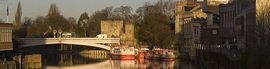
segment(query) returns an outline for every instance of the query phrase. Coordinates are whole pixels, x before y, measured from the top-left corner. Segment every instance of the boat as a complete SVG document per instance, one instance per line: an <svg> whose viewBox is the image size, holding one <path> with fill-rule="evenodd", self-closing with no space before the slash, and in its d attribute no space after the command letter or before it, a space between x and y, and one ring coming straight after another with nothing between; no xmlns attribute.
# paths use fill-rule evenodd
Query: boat
<svg viewBox="0 0 270 69"><path fill-rule="evenodd" d="M165 61L172 61L176 59L176 54L175 56L174 51L170 50L164 50L161 55L160 58L160 60Z"/></svg>
<svg viewBox="0 0 270 69"><path fill-rule="evenodd" d="M135 55L137 55L137 59L145 59L146 56L146 52L150 49L146 48L139 48L138 53Z"/></svg>
<svg viewBox="0 0 270 69"><path fill-rule="evenodd" d="M161 52L164 51L160 48L154 48L154 50L153 48L151 52L150 50L150 59L153 60L159 60L160 58Z"/></svg>
<svg viewBox="0 0 270 69"><path fill-rule="evenodd" d="M114 47L113 49L112 47L111 54L111 58L114 60L134 60L135 58L135 51L134 47Z"/></svg>
<svg viewBox="0 0 270 69"><path fill-rule="evenodd" d="M137 56L138 56L138 59L144 59L145 55L144 52L139 52Z"/></svg>

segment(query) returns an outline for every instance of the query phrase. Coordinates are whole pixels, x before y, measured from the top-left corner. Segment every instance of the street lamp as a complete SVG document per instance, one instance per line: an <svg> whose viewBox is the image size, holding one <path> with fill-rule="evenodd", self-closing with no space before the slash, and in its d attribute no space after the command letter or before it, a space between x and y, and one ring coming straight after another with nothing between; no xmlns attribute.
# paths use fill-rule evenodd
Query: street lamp
<svg viewBox="0 0 270 69"><path fill-rule="evenodd" d="M53 30L54 38L56 38L56 35L57 31L55 30Z"/></svg>
<svg viewBox="0 0 270 69"><path fill-rule="evenodd" d="M62 29L58 30L59 36L60 39L62 35L62 30L60 30Z"/></svg>
<svg viewBox="0 0 270 69"><path fill-rule="evenodd" d="M60 30L62 29L58 30L59 36L59 38L58 38L60 42L61 43L62 30ZM61 44L60 49L63 50L63 45Z"/></svg>

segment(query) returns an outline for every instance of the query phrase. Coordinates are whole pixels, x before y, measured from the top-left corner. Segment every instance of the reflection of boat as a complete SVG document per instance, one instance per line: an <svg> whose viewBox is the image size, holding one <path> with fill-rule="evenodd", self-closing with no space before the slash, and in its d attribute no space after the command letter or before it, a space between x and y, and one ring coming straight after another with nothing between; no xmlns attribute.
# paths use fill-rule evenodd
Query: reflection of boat
<svg viewBox="0 0 270 69"><path fill-rule="evenodd" d="M161 68L159 69L174 69L175 63L175 61L167 61L165 62L161 62Z"/></svg>
<svg viewBox="0 0 270 69"><path fill-rule="evenodd" d="M131 60L135 59L135 51L134 47L121 47L123 48L119 47L114 47L111 51L111 55L112 59L121 60Z"/></svg>
<svg viewBox="0 0 270 69"><path fill-rule="evenodd" d="M169 50L164 50L160 57L160 59L166 61L175 60L176 58L176 57L173 51Z"/></svg>
<svg viewBox="0 0 270 69"><path fill-rule="evenodd" d="M139 52L138 55L138 59L144 59L145 55L144 52Z"/></svg>
<svg viewBox="0 0 270 69"><path fill-rule="evenodd" d="M135 63L135 60L111 60L112 62L111 61L112 67L114 69L133 69L137 68L138 65Z"/></svg>

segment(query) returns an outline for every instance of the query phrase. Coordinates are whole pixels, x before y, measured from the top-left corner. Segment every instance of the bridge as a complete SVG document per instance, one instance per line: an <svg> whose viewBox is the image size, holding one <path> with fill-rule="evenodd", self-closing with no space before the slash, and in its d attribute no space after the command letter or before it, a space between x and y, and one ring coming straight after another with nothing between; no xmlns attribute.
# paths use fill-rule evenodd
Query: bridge
<svg viewBox="0 0 270 69"><path fill-rule="evenodd" d="M22 42L20 46L18 47L20 48L29 47L41 45L45 45L58 44L64 44L79 45L94 47L101 48L101 49L110 50L110 46L108 46L108 45L113 44L120 44L120 38L18 38L19 41ZM105 45L105 44L109 44L107 45Z"/></svg>

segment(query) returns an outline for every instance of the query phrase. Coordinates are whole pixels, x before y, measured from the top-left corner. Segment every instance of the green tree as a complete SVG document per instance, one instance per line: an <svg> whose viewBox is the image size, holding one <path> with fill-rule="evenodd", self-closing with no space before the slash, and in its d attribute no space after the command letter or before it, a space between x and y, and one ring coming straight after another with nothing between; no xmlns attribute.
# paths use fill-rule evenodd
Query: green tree
<svg viewBox="0 0 270 69"><path fill-rule="evenodd" d="M137 11L140 12L141 15L142 21L136 21L141 23L138 24L138 29L137 36L140 42L145 42L152 46L156 46L164 48L170 48L170 47L172 44L172 30L170 29L169 22L169 16L165 15L161 10L164 10L158 7L160 6L154 5L146 5L143 7L138 9Z"/></svg>
<svg viewBox="0 0 270 69"><path fill-rule="evenodd" d="M101 30L100 26L101 28L101 22L100 24L101 20L111 19L115 18L113 16L113 10L112 12L113 8L114 7L105 7L107 8L100 10L102 11L97 11L90 16L90 22L89 20L87 31L88 29L89 33L88 35L91 37L94 37L99 34L100 34Z"/></svg>
<svg viewBox="0 0 270 69"><path fill-rule="evenodd" d="M89 25L88 22L89 24L89 17L87 13L85 12L83 13L82 13L78 21L77 26L76 32L79 36L83 36L86 37L87 35L87 29Z"/></svg>

